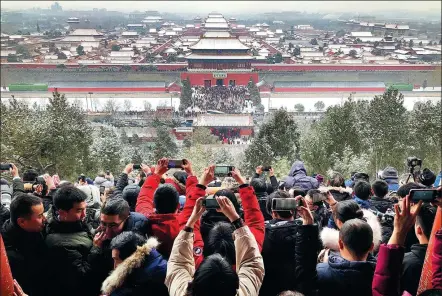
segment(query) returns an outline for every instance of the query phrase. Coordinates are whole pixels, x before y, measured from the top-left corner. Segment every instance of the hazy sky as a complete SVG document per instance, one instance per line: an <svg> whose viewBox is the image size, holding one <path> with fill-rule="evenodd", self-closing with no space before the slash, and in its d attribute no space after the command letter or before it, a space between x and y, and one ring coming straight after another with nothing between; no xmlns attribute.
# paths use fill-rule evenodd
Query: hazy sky
<svg viewBox="0 0 442 296"><path fill-rule="evenodd" d="M89 1L58 1L64 10L68 10L100 8L127 12L137 10L141 11L150 10L157 10L161 12L184 13L206 14L212 11L216 11L222 13L251 13L294 10L298 11L317 12L357 12L361 13L374 11L397 10L420 11L420 12L431 11L441 11L441 1L93 1ZM48 8L55 1L1 1L1 5L2 9L23 9L35 7Z"/></svg>

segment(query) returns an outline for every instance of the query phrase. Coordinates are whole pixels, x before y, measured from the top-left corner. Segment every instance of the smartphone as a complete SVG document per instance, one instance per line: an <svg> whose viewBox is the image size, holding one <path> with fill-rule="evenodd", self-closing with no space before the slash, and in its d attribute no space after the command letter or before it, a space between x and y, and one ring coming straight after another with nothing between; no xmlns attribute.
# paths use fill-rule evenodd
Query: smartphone
<svg viewBox="0 0 442 296"><path fill-rule="evenodd" d="M263 171L267 171L266 172L270 171L271 167L272 166L263 166Z"/></svg>
<svg viewBox="0 0 442 296"><path fill-rule="evenodd" d="M104 194L105 192L105 186L100 186L99 190L100 192L100 194Z"/></svg>
<svg viewBox="0 0 442 296"><path fill-rule="evenodd" d="M217 200L212 196L212 198L207 198L203 200L203 206L207 209L216 209L220 208L220 207Z"/></svg>
<svg viewBox="0 0 442 296"><path fill-rule="evenodd" d="M168 168L182 168L183 164L184 164L183 160L169 160L168 163Z"/></svg>
<svg viewBox="0 0 442 296"><path fill-rule="evenodd" d="M441 198L442 196L442 191L438 191L437 189L411 189L409 195L412 201L417 202L421 200L425 202L431 202L435 200L437 198Z"/></svg>
<svg viewBox="0 0 442 296"><path fill-rule="evenodd" d="M110 171L108 169L106 172L106 175L110 175Z"/></svg>
<svg viewBox="0 0 442 296"><path fill-rule="evenodd" d="M309 190L307 194L312 195L309 197L313 200L312 201L314 204L322 202L326 200L327 200L327 191L323 191L315 189L311 190Z"/></svg>
<svg viewBox="0 0 442 296"><path fill-rule="evenodd" d="M230 177L232 176L231 172L236 168L233 166L215 166L214 175L214 176L219 177L226 177L226 176Z"/></svg>
<svg viewBox="0 0 442 296"><path fill-rule="evenodd" d="M12 165L8 163L1 163L0 166L0 170L3 171L8 171L11 167L12 169Z"/></svg>
<svg viewBox="0 0 442 296"><path fill-rule="evenodd" d="M272 210L277 211L286 211L295 210L300 206L302 206L302 200L297 200L294 198L274 198L272 201Z"/></svg>
<svg viewBox="0 0 442 296"><path fill-rule="evenodd" d="M134 164L133 167L134 170L138 170L141 169L141 165L139 164Z"/></svg>

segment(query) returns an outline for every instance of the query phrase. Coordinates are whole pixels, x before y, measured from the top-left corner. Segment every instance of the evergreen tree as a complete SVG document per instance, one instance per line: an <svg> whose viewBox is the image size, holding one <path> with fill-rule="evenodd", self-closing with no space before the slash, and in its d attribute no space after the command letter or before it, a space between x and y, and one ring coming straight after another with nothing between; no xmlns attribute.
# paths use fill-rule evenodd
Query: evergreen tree
<svg viewBox="0 0 442 296"><path fill-rule="evenodd" d="M250 78L250 79L247 86L251 101L252 101L254 106L257 106L261 104L261 99L259 90L252 78Z"/></svg>
<svg viewBox="0 0 442 296"><path fill-rule="evenodd" d="M322 111L325 107L325 105L323 101L318 101L314 104L314 108L315 107L317 111Z"/></svg>
<svg viewBox="0 0 442 296"><path fill-rule="evenodd" d="M81 45L79 45L76 49L77 54L80 55L80 56L85 54L84 49L85 48Z"/></svg>
<svg viewBox="0 0 442 296"><path fill-rule="evenodd" d="M182 85L180 97L180 105L179 109L182 111L186 110L188 107L192 107L192 90L190 80L188 77L187 79L182 81Z"/></svg>
<svg viewBox="0 0 442 296"><path fill-rule="evenodd" d="M396 167L401 167L406 156L406 146L409 140L408 135L408 120L406 108L403 105L404 101L404 97L397 89L389 88L382 96L375 96L369 104L366 117L367 121L365 129L370 140L368 144L373 153L375 159L374 163L376 168L381 168L390 165Z"/></svg>
<svg viewBox="0 0 442 296"><path fill-rule="evenodd" d="M275 112L269 122L262 124L258 133L249 147L245 150L245 167L249 170L253 170L258 165L272 165L272 163L281 159L285 158L293 160L299 157L299 134L297 125L293 119L286 110L280 109Z"/></svg>
<svg viewBox="0 0 442 296"><path fill-rule="evenodd" d="M294 109L298 112L304 112L305 110L305 106L303 104L299 103L297 104L295 104Z"/></svg>
<svg viewBox="0 0 442 296"><path fill-rule="evenodd" d="M37 23L37 28L36 28L38 33L40 33L40 28L38 22Z"/></svg>
<svg viewBox="0 0 442 296"><path fill-rule="evenodd" d="M175 157L178 152L178 148L167 127L159 125L156 129L157 136L154 142L155 147L153 151L153 159L158 160L164 157L171 158Z"/></svg>
<svg viewBox="0 0 442 296"><path fill-rule="evenodd" d="M414 44L413 40L410 40L409 42L409 46L410 48L414 46Z"/></svg>

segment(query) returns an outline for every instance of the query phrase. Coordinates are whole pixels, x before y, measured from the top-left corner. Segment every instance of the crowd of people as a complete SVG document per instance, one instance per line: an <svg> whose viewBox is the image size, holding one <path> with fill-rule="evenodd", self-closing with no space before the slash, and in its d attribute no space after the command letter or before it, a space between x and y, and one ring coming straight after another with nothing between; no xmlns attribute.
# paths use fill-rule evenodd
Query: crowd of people
<svg viewBox="0 0 442 296"><path fill-rule="evenodd" d="M243 86L219 86L207 87L197 86L192 88L192 104L194 108L196 107L203 111L212 110L216 110L228 113L241 113L241 112L245 106L245 101L249 98L249 93L247 87Z"/></svg>
<svg viewBox="0 0 442 296"><path fill-rule="evenodd" d="M404 184L396 184L392 168L388 168L373 183L365 172L355 172L348 181L337 171L328 176L309 176L302 161L296 161L285 179L278 181L271 167L258 166L253 176L246 179L236 167L222 183L217 179L215 165L207 166L201 176L195 176L190 159L183 161L182 170L169 173L168 159L162 158L155 166L127 164L117 179L109 172L102 173L93 180L81 174L75 182L61 180L57 175L39 175L33 170L27 170L21 176L15 164L10 164L11 183L2 178L1 231L1 295L62 296L78 295L233 296L367 295L382 296L439 295L442 288L442 233L441 222L442 198L438 197L429 202L415 201L410 198L410 190L432 188L441 195L440 178L426 168L416 179ZM282 209L276 205L289 203L293 205Z"/></svg>

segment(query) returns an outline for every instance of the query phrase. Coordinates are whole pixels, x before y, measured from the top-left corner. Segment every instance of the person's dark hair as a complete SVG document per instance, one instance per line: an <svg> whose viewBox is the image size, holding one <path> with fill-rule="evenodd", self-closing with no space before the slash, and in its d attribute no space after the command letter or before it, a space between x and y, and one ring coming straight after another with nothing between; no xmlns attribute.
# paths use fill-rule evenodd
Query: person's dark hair
<svg viewBox="0 0 442 296"><path fill-rule="evenodd" d="M428 239L430 238L432 229L436 214L436 208L432 206L432 205L428 203L423 203L416 219L416 224L420 226L421 227L426 238Z"/></svg>
<svg viewBox="0 0 442 296"><path fill-rule="evenodd" d="M175 213L179 205L179 193L173 185L169 184L164 184L159 186L156 190L154 194L154 202L157 214L166 214Z"/></svg>
<svg viewBox="0 0 442 296"><path fill-rule="evenodd" d="M276 296L303 296L305 295L301 293L296 291L286 291L282 292Z"/></svg>
<svg viewBox="0 0 442 296"><path fill-rule="evenodd" d="M334 187L345 187L345 180L342 174L338 172L333 172L329 179L329 186Z"/></svg>
<svg viewBox="0 0 442 296"><path fill-rule="evenodd" d="M375 196L382 198L384 198L388 193L388 185L385 181L381 180L376 180L372 185L372 189Z"/></svg>
<svg viewBox="0 0 442 296"><path fill-rule="evenodd" d="M307 194L311 199L313 204L317 206L321 206L323 205L323 201L319 198L321 195L321 191L317 189L311 189L309 190L308 190Z"/></svg>
<svg viewBox="0 0 442 296"><path fill-rule="evenodd" d="M336 207L334 213L334 217L335 219L339 219L342 223L344 223L349 220L354 219L363 219L363 212L361 208L359 206L356 201L352 200L344 200L346 201L341 201L336 204Z"/></svg>
<svg viewBox="0 0 442 296"><path fill-rule="evenodd" d="M69 185L67 186L61 186L56 192L53 199L53 204L57 210L61 210L68 211L73 208L74 204L83 202L87 199L87 195L82 191L74 186Z"/></svg>
<svg viewBox="0 0 442 296"><path fill-rule="evenodd" d="M39 175L37 171L33 169L27 169L23 174L23 182L34 182L38 176Z"/></svg>
<svg viewBox="0 0 442 296"><path fill-rule="evenodd" d="M369 224L363 220L357 219L352 219L345 222L341 228L339 232L339 237L343 242L345 246L352 254L358 258L361 258L366 255L369 251L373 243L373 231Z"/></svg>
<svg viewBox="0 0 442 296"><path fill-rule="evenodd" d="M367 200L370 198L371 188L370 183L367 182L367 181L359 180L361 181L357 181L353 189L356 196L361 199L363 200Z"/></svg>
<svg viewBox="0 0 442 296"><path fill-rule="evenodd" d="M37 205L42 204L42 200L38 197L34 195L22 193L15 197L12 201L10 205L10 216L11 222L15 225L17 225L17 218L28 218L32 213L32 207Z"/></svg>
<svg viewBox="0 0 442 296"><path fill-rule="evenodd" d="M305 197L306 195L306 191L301 188L302 187L295 186L293 187L289 190L291 197L295 197L301 195L299 196Z"/></svg>
<svg viewBox="0 0 442 296"><path fill-rule="evenodd" d="M254 188L255 192L259 193L263 193L267 191L267 186L265 180L262 178L253 178L250 183L250 187L251 186Z"/></svg>
<svg viewBox="0 0 442 296"><path fill-rule="evenodd" d="M128 202L122 198L116 197L109 197L102 206L101 209L101 214L112 216L118 215L120 219L124 219L128 217L130 213L130 208Z"/></svg>
<svg viewBox="0 0 442 296"><path fill-rule="evenodd" d="M405 184L400 187L397 191L397 195L400 197L405 198L410 192L410 190L415 189L422 189L423 187L424 186L417 183L411 182L406 184Z"/></svg>
<svg viewBox="0 0 442 296"><path fill-rule="evenodd" d="M232 203L235 208L236 212L241 216L242 214L242 210L239 203L237 198L235 195L234 191L230 189L220 189L222 190L218 190L214 195L214 197L223 196L227 197Z"/></svg>
<svg viewBox="0 0 442 296"><path fill-rule="evenodd" d="M217 253L223 256L231 265L235 265L235 247L233 237L233 231L232 227L230 223L222 222L218 222L210 231L208 236L207 243L205 243L203 251L204 257L207 257L213 254Z"/></svg>
<svg viewBox="0 0 442 296"><path fill-rule="evenodd" d="M433 288L435 289L428 289L419 294L418 296L442 296L442 291L441 289L437 289Z"/></svg>
<svg viewBox="0 0 442 296"><path fill-rule="evenodd" d="M239 287L239 277L228 261L219 254L213 254L204 260L196 271L192 282L189 287L189 294L193 296L235 296Z"/></svg>
<svg viewBox="0 0 442 296"><path fill-rule="evenodd" d="M418 178L420 183L424 185L425 186L430 187L434 184L436 179L436 175L429 169L428 168L424 168Z"/></svg>
<svg viewBox="0 0 442 296"><path fill-rule="evenodd" d="M272 200L275 198L290 198L290 196L288 192L280 190L273 192L272 194L267 197L266 206L267 211L271 216L272 212ZM291 211L273 211L276 213L282 218L288 219L292 217L293 215Z"/></svg>
<svg viewBox="0 0 442 296"><path fill-rule="evenodd" d="M142 236L134 232L130 231L124 231L112 239L110 243L110 249L117 249L119 252L119 256L121 260L124 260L130 256L136 251L138 246L142 246L146 243L146 239Z"/></svg>

